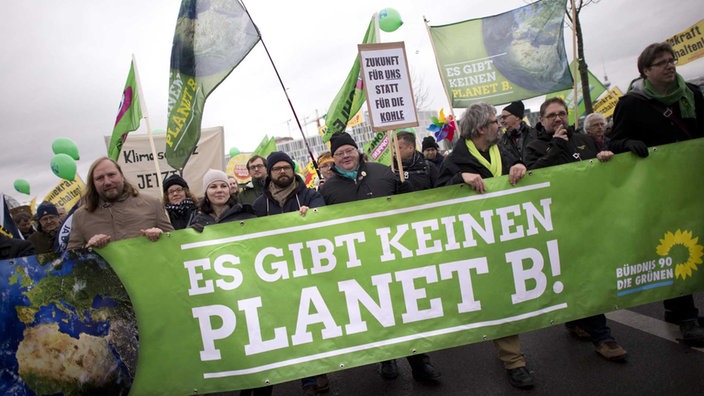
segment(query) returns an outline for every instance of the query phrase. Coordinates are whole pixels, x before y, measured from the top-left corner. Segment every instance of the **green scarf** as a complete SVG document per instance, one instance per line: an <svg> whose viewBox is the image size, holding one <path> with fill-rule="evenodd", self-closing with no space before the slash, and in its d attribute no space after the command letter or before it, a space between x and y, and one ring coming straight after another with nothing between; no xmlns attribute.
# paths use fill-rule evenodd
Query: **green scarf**
<svg viewBox="0 0 704 396"><path fill-rule="evenodd" d="M485 159L485 158L479 151L471 140L467 139L466 141L466 145L471 155L477 159L481 165L482 165L491 172L494 177L502 176L502 163L499 150L498 145L495 144L490 147L489 152L490 158L490 162Z"/></svg>
<svg viewBox="0 0 704 396"><path fill-rule="evenodd" d="M695 109L694 94L686 85L682 76L676 73L676 86L670 90L667 94L662 95L655 91L651 83L646 78L644 81L644 90L648 95L664 104L669 106L679 102L680 113L682 118L696 118Z"/></svg>

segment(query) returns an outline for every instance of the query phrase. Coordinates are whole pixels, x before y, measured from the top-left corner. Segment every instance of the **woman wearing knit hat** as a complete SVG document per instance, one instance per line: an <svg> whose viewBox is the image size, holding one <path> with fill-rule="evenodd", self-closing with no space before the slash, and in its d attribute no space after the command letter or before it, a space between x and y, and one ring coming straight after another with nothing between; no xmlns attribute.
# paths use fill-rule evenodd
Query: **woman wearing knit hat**
<svg viewBox="0 0 704 396"><path fill-rule="evenodd" d="M212 224L221 223L252 218L256 217L253 212L250 206L243 207L230 193L230 186L227 174L221 170L209 169L203 177L203 186L204 196L201 201L198 214L191 223L191 227L201 232L205 226Z"/></svg>
<svg viewBox="0 0 704 396"><path fill-rule="evenodd" d="M190 191L188 184L181 176L175 174L168 177L163 183L163 202L170 219L172 225L176 230L183 229L189 226L197 211L196 204L196 198Z"/></svg>
<svg viewBox="0 0 704 396"><path fill-rule="evenodd" d="M58 212L55 205L50 202L46 201L41 203L37 209L36 218L38 224L37 231L31 234L28 239L32 243L37 254L53 252L56 239L56 234L60 224Z"/></svg>

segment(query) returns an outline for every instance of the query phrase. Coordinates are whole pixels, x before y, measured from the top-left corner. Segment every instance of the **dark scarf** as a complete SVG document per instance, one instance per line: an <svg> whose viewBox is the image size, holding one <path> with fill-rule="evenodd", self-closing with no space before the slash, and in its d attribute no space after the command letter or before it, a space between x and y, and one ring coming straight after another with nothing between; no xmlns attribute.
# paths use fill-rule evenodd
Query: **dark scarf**
<svg viewBox="0 0 704 396"><path fill-rule="evenodd" d="M165 207L168 212L178 214L176 215L182 216L195 210L195 205L191 198L186 198L177 204L166 203Z"/></svg>

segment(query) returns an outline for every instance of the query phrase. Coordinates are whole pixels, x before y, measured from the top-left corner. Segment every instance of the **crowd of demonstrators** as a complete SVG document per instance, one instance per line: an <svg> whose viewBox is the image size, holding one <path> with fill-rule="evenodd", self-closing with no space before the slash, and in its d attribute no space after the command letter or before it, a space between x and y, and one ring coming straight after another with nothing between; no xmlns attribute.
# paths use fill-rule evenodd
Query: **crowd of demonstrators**
<svg viewBox="0 0 704 396"><path fill-rule="evenodd" d="M27 239L32 243L37 254L50 253L54 251L58 229L60 224L60 217L57 208L53 203L45 201L41 203L37 209L35 217L37 221L37 230Z"/></svg>
<svg viewBox="0 0 704 396"><path fill-rule="evenodd" d="M648 157L650 147L704 137L704 97L697 86L685 82L683 78L676 70L676 57L669 43L655 43L646 47L638 57L637 64L640 77L632 82L628 91L618 102L615 109L610 145L611 149L617 153L630 151L640 157ZM679 325L683 342L689 345L699 347L704 346L704 330L698 322L699 313L691 295L664 300L665 320Z"/></svg>
<svg viewBox="0 0 704 396"><path fill-rule="evenodd" d="M68 249L95 247L100 248L104 247L111 241L116 241L139 236L144 236L153 241L157 241L163 232L174 231L163 205L159 199L140 193L126 180L120 167L113 159L102 157L93 162L89 169L85 191L83 195L81 207L75 211L72 217L72 222L68 245Z"/></svg>
<svg viewBox="0 0 704 396"><path fill-rule="evenodd" d="M308 209L464 183L480 194L487 192L484 179L506 175L510 184L517 185L529 170L596 158L606 162L616 153L631 151L641 157L648 157L648 147L704 137L704 97L697 87L686 83L676 71L673 49L666 42L647 46L638 59L639 78L633 81L628 92L616 105L612 132L605 134L607 123L602 113L592 113L585 118L583 135L568 125L568 108L561 98L549 98L540 106L539 121L534 130L523 121L525 108L521 101L512 102L502 110L498 118L495 107L486 103L476 103L468 107L459 121L459 137L448 157L440 156L438 144L431 135L422 140L422 153L416 150L416 135L408 132L397 132L398 146L405 182L400 181L399 171L378 163L365 161L354 139L347 132L337 133L330 138L330 152L323 153L317 160L321 178L318 191L307 188L301 176L295 173L295 163L287 153L276 151L265 157L254 155L246 163L252 181L240 190L235 178L218 169L209 169L202 178L204 196L199 200L190 192L188 184L181 176L173 175L163 181L163 202L140 193L126 180L118 164L105 156L91 164L81 205L74 213L68 248L104 247L111 241L143 236L154 242L165 232L189 227L201 232L209 225L292 212L305 216ZM37 209L35 231L29 214L20 211L14 218L20 230L31 242L0 237L0 257L7 258L53 251L61 214L59 208L44 201ZM591 340L597 354L610 361L625 361L628 352L614 339L603 313L565 323L570 334ZM679 324L683 342L691 346L704 347L704 329L698 324L698 313L692 295L664 300L666 320ZM534 386L533 374L529 372L518 334L492 340L512 386L526 390ZM427 353L407 357L415 381L435 381L442 375L432 364ZM329 379L325 374L301 379L304 395L315 395L329 390ZM380 363L379 372L385 380L399 376L396 360ZM271 396L273 386L240 391L240 395ZM499 124L506 129L501 135Z"/></svg>
<svg viewBox="0 0 704 396"><path fill-rule="evenodd" d="M525 165L517 158L504 156L499 148L499 127L494 106L486 103L477 103L470 106L463 115L459 124L460 138L455 144L453 150L445 159L441 168L438 185L448 185L465 183L478 193L484 193L486 189L483 179L509 174L509 182L514 185L520 181L525 175L527 170ZM534 387L534 378L526 366L526 359L521 350L519 335L506 336L493 341L506 371L511 385L523 389L528 389Z"/></svg>
<svg viewBox="0 0 704 396"><path fill-rule="evenodd" d="M507 106L501 111L500 122L505 131L501 137L499 147L502 151L502 158L506 158L508 162L514 163L518 161L525 163L525 157L526 148L537 136L537 131L531 127L523 120L525 111L524 105L522 101L514 101Z"/></svg>
<svg viewBox="0 0 704 396"><path fill-rule="evenodd" d="M439 146L436 141L432 136L427 136L423 138L422 143L421 150L426 159L432 162L439 168L443 161L444 157L440 154L439 150Z"/></svg>
<svg viewBox="0 0 704 396"><path fill-rule="evenodd" d="M608 150L609 138L605 134L607 126L607 121L602 113L595 112L586 116L584 120L584 129L586 133L594 142L598 150L603 151Z"/></svg>
<svg viewBox="0 0 704 396"><path fill-rule="evenodd" d="M288 154L278 151L270 154L266 159L267 167L267 174L264 191L255 201L253 206L257 216L266 216L292 212L298 212L301 216L305 216L309 208L317 208L325 205L323 198L316 190L307 188L302 178L294 172L295 164ZM303 396L312 396L329 390L329 379L325 373L317 376L302 378Z"/></svg>
<svg viewBox="0 0 704 396"><path fill-rule="evenodd" d="M239 202L248 205L252 205L257 197L261 195L264 190L264 185L267 172L267 166L266 159L258 154L250 157L246 164L247 169L252 181L243 186L243 187L239 193Z"/></svg>
<svg viewBox="0 0 704 396"><path fill-rule="evenodd" d="M327 205L337 204L387 196L410 191L408 183L401 183L398 178L388 166L373 162L364 162L358 149L358 145L348 133L342 132L333 135L330 140L331 152L334 161L333 176L319 189ZM412 369L412 377L419 381L434 381L442 374L432 366L428 354L418 354L407 357ZM386 379L393 379L399 376L397 364L395 360L381 362L380 371L381 376Z"/></svg>
<svg viewBox="0 0 704 396"><path fill-rule="evenodd" d="M416 150L416 139L415 134L406 131L397 133L397 137L399 149L398 155L401 158L405 181L409 183L413 191L417 191L429 189L434 187L438 176L438 168L434 163L426 159L423 154ZM398 175L400 170L395 168L394 172Z"/></svg>
<svg viewBox="0 0 704 396"><path fill-rule="evenodd" d="M32 235L36 230L32 222L32 218L31 214L24 211L21 211L13 215L13 220L21 233L24 239L28 239L30 235Z"/></svg>
<svg viewBox="0 0 704 396"><path fill-rule="evenodd" d="M187 228L195 217L197 210L197 200L190 190L188 183L179 175L173 174L163 181L163 201L165 209L168 215L173 228L177 230Z"/></svg>

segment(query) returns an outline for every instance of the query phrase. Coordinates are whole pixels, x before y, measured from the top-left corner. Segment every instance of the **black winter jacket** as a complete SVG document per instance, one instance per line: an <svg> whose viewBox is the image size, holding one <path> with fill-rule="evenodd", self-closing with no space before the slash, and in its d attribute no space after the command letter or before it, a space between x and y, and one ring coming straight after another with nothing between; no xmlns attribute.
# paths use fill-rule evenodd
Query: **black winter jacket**
<svg viewBox="0 0 704 396"><path fill-rule="evenodd" d="M408 161L404 161L402 162L405 180L410 184L412 191L419 191L429 189L435 186L439 171L436 165L432 162L424 157L422 153L415 151L413 157ZM395 168L394 172L399 178L399 170Z"/></svg>
<svg viewBox="0 0 704 396"><path fill-rule="evenodd" d="M694 92L696 119L682 119L683 123L687 126L689 134L686 133L672 121L672 117L680 117L681 113L678 105L669 107L673 113L670 119L662 115L666 109L664 105L637 89L632 90L622 97L617 104L614 113L614 125L610 135L609 149L616 153L628 151L625 146L628 140L639 140L649 147L671 143L700 137L704 137L704 97L698 87L688 83L688 88Z"/></svg>
<svg viewBox="0 0 704 396"><path fill-rule="evenodd" d="M491 171L484 166L470 153L464 138L460 138L455 144L452 152L446 157L440 170L440 174L437 181L436 186L443 186L463 183L461 173L465 172L478 174L484 179L493 177ZM511 160L506 157L501 153L502 167L502 174L508 174L510 167L521 161Z"/></svg>
<svg viewBox="0 0 704 396"><path fill-rule="evenodd" d="M530 143L527 148L525 156L525 162L528 169L535 169L564 164L589 159L595 158L599 151L594 141L586 135L576 132L570 127L567 131L568 141L559 138L555 138L543 128L542 124L538 123L536 127L538 134L538 138Z"/></svg>
<svg viewBox="0 0 704 396"><path fill-rule="evenodd" d="M257 216L265 216L297 211L303 206L314 208L324 206L325 202L321 194L315 190L306 187L305 183L299 175L295 175L298 185L298 189L288 196L283 207L272 196L269 190L271 179L267 176L263 194L258 197L254 202L253 207Z"/></svg>
<svg viewBox="0 0 704 396"><path fill-rule="evenodd" d="M333 170L334 175L325 183L321 186L320 191L327 205L349 202L365 199L388 196L399 193L412 191L407 183L401 184L396 175L391 171L390 167L374 162L366 162L360 161L360 165L358 171L356 179L352 180L341 175L334 165Z"/></svg>

